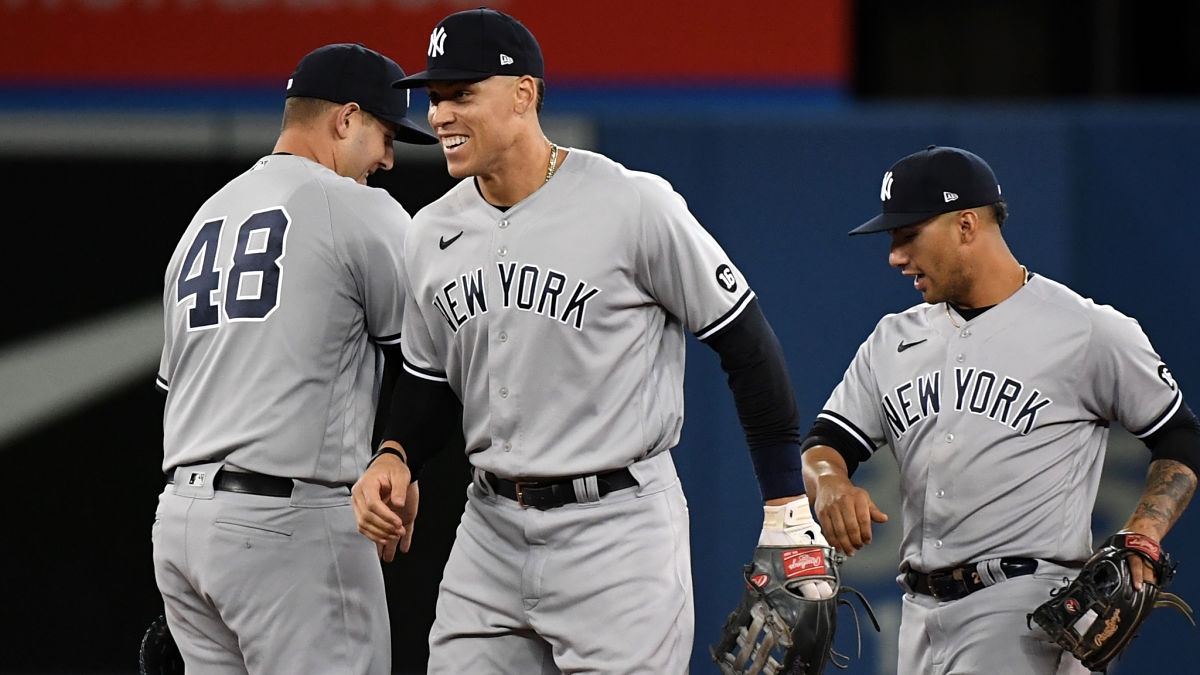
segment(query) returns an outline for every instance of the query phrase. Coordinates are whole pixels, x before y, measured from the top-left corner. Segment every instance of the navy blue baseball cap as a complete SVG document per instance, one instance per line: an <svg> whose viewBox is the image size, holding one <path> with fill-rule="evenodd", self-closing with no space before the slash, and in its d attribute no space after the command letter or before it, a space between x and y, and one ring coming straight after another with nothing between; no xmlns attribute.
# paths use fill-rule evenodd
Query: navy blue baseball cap
<svg viewBox="0 0 1200 675"><path fill-rule="evenodd" d="M485 7L453 13L438 23L431 34L427 54L426 69L395 82L394 87L405 89L423 86L431 81L477 81L496 75L544 77L544 61L540 47L533 35L523 24L507 14Z"/></svg>
<svg viewBox="0 0 1200 675"><path fill-rule="evenodd" d="M1002 199L1000 186L990 166L978 156L961 148L931 145L924 149L900 159L884 175L880 193L883 212L848 233L854 235L886 231L918 223L943 213L993 204Z"/></svg>
<svg viewBox="0 0 1200 675"><path fill-rule="evenodd" d="M391 59L360 44L354 43L336 43L317 48L303 57L288 81L286 97L311 97L342 104L353 102L372 115L397 125L396 140L414 144L436 144L438 139L407 118L409 93L398 91L390 85L397 79L405 76L403 70Z"/></svg>

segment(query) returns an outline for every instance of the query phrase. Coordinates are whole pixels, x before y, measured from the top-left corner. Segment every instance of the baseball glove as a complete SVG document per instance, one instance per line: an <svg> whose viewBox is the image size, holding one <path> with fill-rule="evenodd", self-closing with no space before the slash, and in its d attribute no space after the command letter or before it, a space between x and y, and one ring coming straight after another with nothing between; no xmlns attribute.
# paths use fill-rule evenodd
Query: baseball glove
<svg viewBox="0 0 1200 675"><path fill-rule="evenodd" d="M842 593L852 593L858 596L878 632L880 627L871 608L859 591L840 585L839 565L845 559L830 547L759 546L755 549L753 562L744 566L745 588L738 607L729 615L717 644L710 648L710 653L724 675L812 675L821 673L828 662L840 668L847 668L838 659L849 660L832 649L838 610L841 604L849 605L854 613L861 657L861 635L857 612ZM798 588L801 583L814 579L825 579L833 590L829 597L814 600L803 597Z"/></svg>
<svg viewBox="0 0 1200 675"><path fill-rule="evenodd" d="M1194 625L1190 606L1179 597L1164 590L1174 575L1176 565L1151 537L1122 531L1112 536L1084 565L1075 580L1066 580L1063 586L1051 592L1051 599L1043 603L1027 616L1027 623L1036 622L1057 644L1080 660L1083 665L1093 671L1104 671L1136 635L1139 627L1156 607L1171 607L1178 610ZM1149 561L1158 583L1145 581L1141 590L1134 589L1128 559L1131 554Z"/></svg>
<svg viewBox="0 0 1200 675"><path fill-rule="evenodd" d="M171 634L164 616L158 616L151 624L144 634L139 649L139 675L182 675L184 671L184 663L176 644Z"/></svg>

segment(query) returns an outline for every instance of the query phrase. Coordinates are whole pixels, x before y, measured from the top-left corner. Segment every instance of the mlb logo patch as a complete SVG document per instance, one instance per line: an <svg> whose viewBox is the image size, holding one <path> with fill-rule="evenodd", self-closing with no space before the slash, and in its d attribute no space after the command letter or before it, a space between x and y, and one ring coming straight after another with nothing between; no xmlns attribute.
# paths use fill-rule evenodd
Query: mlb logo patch
<svg viewBox="0 0 1200 675"><path fill-rule="evenodd" d="M818 549L794 549L783 553L782 558L784 565L785 575L787 579L804 576L827 575L823 552Z"/></svg>
<svg viewBox="0 0 1200 675"><path fill-rule="evenodd" d="M203 487L205 484L206 474L203 472L191 472L189 476L188 483L189 486L198 487Z"/></svg>

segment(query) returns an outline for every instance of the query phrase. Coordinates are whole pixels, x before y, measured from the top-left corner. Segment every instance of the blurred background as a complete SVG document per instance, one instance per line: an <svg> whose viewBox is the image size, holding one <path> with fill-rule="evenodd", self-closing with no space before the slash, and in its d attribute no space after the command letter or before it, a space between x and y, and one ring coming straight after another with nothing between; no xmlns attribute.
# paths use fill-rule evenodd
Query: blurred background
<svg viewBox="0 0 1200 675"><path fill-rule="evenodd" d="M1200 5L1131 2L760 0L756 2L658 0L654 2L501 0L491 4L529 25L546 52L548 93L543 127L556 143L598 151L669 180L747 275L787 352L802 416L811 420L878 318L920 299L886 263L886 237L847 238L846 232L878 211L879 178L896 159L930 144L966 146L991 162L1013 211L1005 232L1021 263L1139 319L1185 392L1200 391L1200 359L1193 336L1200 279L1195 209L1200 153L1200 53L1192 46ZM273 147L287 78L303 54L326 42L359 41L392 57L409 73L422 69L429 31L444 15L479 4L452 0L0 0L0 174L5 214L4 322L0 325L0 673L132 673L141 632L162 609L151 569L150 528L161 483L161 396L152 388L161 340L160 301L164 268L179 235L202 200ZM697 627L692 673L716 673L707 651L740 594L739 574L762 525L758 491L716 355L689 337L687 419L676 457L691 507ZM467 462L456 448L436 458L423 485L421 514L412 553L386 567L397 673L422 673L436 589L464 498ZM844 567L845 582L865 592L884 626L881 634L868 630L848 673L894 673L899 597L895 577L900 534L896 464L885 448L856 475L894 521L877 529L874 543ZM1146 448L1115 428L1093 524L1098 539L1116 530L1128 515L1145 476ZM372 178L413 213L452 185L438 150L397 145L397 168ZM1198 633L1173 613L1157 612L1112 673L1184 673L1181 643ZM1173 591L1200 603L1200 548L1192 508L1164 544L1182 563ZM853 617L843 608L837 649L855 655Z"/></svg>

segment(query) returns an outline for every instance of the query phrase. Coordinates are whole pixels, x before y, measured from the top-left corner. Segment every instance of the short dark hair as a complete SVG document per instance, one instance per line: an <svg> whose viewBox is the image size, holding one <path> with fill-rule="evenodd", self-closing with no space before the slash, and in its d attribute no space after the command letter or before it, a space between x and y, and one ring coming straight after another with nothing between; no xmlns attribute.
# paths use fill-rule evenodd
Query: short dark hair
<svg viewBox="0 0 1200 675"><path fill-rule="evenodd" d="M332 107L343 105L327 100L318 98L298 96L286 98L282 123L282 130L293 126L310 124Z"/></svg>
<svg viewBox="0 0 1200 675"><path fill-rule="evenodd" d="M1009 209L1006 202L1003 198L998 201L990 205L997 224L1002 227L1009 215Z"/></svg>
<svg viewBox="0 0 1200 675"><path fill-rule="evenodd" d="M536 112L540 115L544 106L545 88L545 82L543 78L535 78L537 89Z"/></svg>

